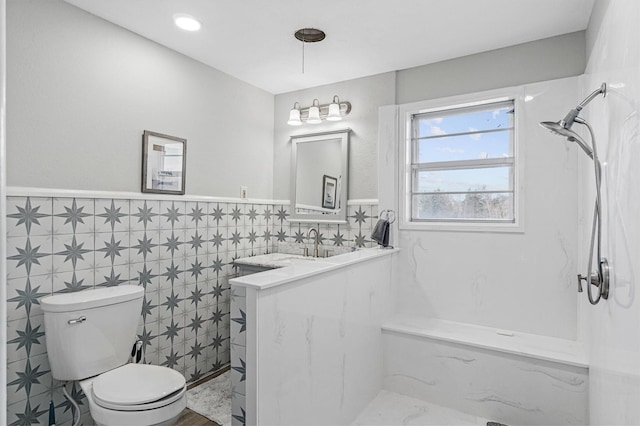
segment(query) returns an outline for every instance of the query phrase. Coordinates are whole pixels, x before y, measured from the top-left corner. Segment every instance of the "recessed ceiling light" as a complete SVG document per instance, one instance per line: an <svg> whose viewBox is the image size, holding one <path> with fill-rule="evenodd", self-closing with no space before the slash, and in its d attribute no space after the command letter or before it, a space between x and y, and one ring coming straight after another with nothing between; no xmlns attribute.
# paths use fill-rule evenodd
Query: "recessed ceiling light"
<svg viewBox="0 0 640 426"><path fill-rule="evenodd" d="M175 25L184 30L189 31L198 31L201 27L201 23L190 15L182 14L177 14L173 16Z"/></svg>

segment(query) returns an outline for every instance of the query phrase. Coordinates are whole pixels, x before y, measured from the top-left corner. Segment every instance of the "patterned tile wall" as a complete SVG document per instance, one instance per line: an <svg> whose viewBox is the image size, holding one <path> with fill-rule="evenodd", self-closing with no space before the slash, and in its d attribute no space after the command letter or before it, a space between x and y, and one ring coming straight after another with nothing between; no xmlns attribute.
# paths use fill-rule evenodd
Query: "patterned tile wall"
<svg viewBox="0 0 640 426"><path fill-rule="evenodd" d="M231 422L232 426L244 426L246 423L246 354L247 351L246 346L247 325L246 316L246 289L241 287L232 286L231 291L231 377L232 388L231 390L232 406L232 418Z"/></svg>
<svg viewBox="0 0 640 426"><path fill-rule="evenodd" d="M307 244L307 230L314 225L287 222L288 205L183 201L177 198L173 200L24 197L8 197L7 210L7 346L8 360L7 371L8 425L47 424L49 400L56 406L57 425L70 423L71 407L62 394L60 384L51 378L44 339L43 313L38 300L49 294L79 291L93 287L132 284L145 286L145 293L138 331L144 347L144 362L174 368L192 381L230 364L230 296L229 279L237 274L232 262L238 258L267 253L279 242ZM369 238L377 212L377 205L349 206L349 225L319 225L321 245L367 247L373 245ZM84 395L75 385L72 392L80 401L84 424L92 424Z"/></svg>

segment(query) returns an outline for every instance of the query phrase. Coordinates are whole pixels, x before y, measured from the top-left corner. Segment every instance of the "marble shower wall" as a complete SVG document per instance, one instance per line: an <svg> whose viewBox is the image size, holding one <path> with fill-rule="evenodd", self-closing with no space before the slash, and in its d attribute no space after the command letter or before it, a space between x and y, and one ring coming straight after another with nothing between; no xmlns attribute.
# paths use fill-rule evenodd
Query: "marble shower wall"
<svg viewBox="0 0 640 426"><path fill-rule="evenodd" d="M640 177L638 162L640 158L640 25L640 2L632 0L597 0L587 35L592 47L582 88L583 97L604 83L608 83L607 96L596 99L585 108L583 116L594 128L598 150L603 166L602 200L603 208L603 256L607 258L612 269L609 299L603 300L596 306L590 306L582 296L583 309L589 322L588 330L590 349L590 423L594 425L640 425L640 302L636 299L640 269L640 222L638 218L640 203L638 184ZM583 223L582 231L583 239L580 256L582 271L586 271L591 215L595 195L591 162L582 169L585 196L582 201Z"/></svg>
<svg viewBox="0 0 640 426"><path fill-rule="evenodd" d="M145 295L138 330L144 349L144 362L171 367L184 374L189 382L230 364L230 292L228 280L236 275L233 259L267 253L279 242L307 244L306 233L311 226L287 222L289 206L280 204L227 202L141 197L127 199L18 196L9 196L7 202L7 363L8 424L13 425L38 423L46 425L49 401L54 400L58 425L70 420L71 407L62 395L60 383L51 378L44 337L43 313L38 300L49 294L79 291L95 287L133 284L145 286ZM349 225L318 225L323 246L371 246L370 236L372 224L377 216L377 204L349 205ZM72 391L79 400L86 424L91 423L86 402L78 386Z"/></svg>
<svg viewBox="0 0 640 426"><path fill-rule="evenodd" d="M396 228L394 244L403 249L399 256L398 289L396 312L572 340L576 339L578 326L575 277L577 272L578 229L576 222L578 211L578 155L583 156L574 144L568 144L539 126L539 122L563 117L579 98L580 78L573 77L565 79L539 82L511 88L521 99L519 113L523 124L519 127L518 152L524 162L519 187L524 203L522 232L416 231ZM396 107L381 108L379 151L379 195L380 209L398 209L398 185L400 164L397 137L403 122L397 119ZM439 102L452 104L463 102L460 96ZM497 96L493 90L482 94L486 99ZM536 271L544 270L545 279L540 280Z"/></svg>

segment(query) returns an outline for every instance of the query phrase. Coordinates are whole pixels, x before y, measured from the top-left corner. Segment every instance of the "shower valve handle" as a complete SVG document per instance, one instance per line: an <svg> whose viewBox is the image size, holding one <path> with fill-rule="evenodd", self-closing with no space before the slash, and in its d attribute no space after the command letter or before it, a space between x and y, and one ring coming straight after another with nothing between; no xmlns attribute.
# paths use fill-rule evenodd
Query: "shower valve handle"
<svg viewBox="0 0 640 426"><path fill-rule="evenodd" d="M591 274L590 284L596 287L601 287L602 285L602 281L601 276L598 272L594 271ZM582 292L583 290L581 282L583 279L587 284L588 282L588 276L584 276L580 274L578 274L578 292Z"/></svg>
<svg viewBox="0 0 640 426"><path fill-rule="evenodd" d="M578 274L577 276L578 280L578 292L583 292L583 289L581 281L584 280L586 283L587 277L581 275L583 274Z"/></svg>

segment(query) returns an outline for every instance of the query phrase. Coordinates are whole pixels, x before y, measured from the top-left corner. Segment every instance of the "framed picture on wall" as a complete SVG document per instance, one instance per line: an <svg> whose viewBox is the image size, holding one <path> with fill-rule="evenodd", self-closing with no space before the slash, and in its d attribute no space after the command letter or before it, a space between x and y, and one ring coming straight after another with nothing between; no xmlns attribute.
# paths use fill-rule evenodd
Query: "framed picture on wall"
<svg viewBox="0 0 640 426"><path fill-rule="evenodd" d="M150 193L173 194L181 195L185 193L186 155L186 139L176 137L145 130L143 134L142 193Z"/></svg>
<svg viewBox="0 0 640 426"><path fill-rule="evenodd" d="M323 177L322 208L335 209L336 205L337 179L328 175L324 175Z"/></svg>

